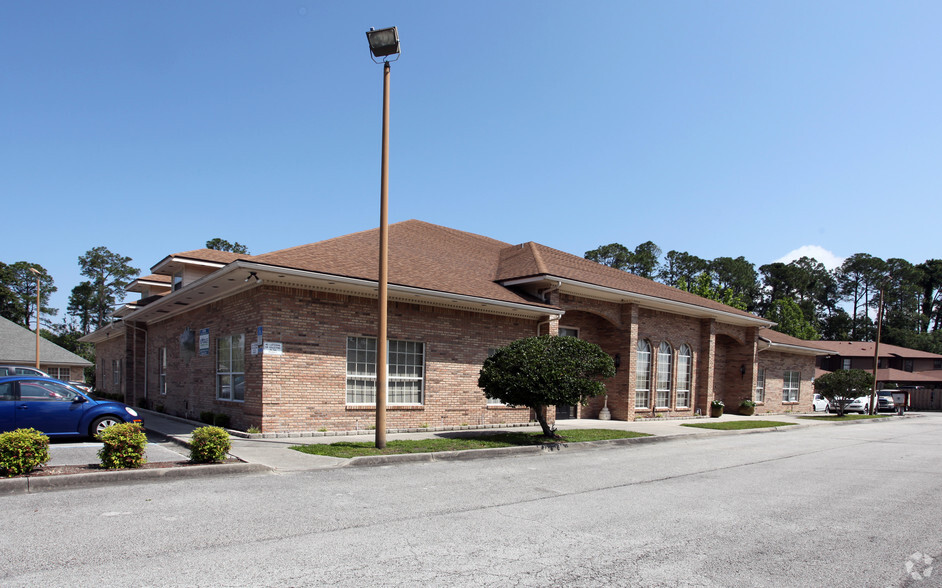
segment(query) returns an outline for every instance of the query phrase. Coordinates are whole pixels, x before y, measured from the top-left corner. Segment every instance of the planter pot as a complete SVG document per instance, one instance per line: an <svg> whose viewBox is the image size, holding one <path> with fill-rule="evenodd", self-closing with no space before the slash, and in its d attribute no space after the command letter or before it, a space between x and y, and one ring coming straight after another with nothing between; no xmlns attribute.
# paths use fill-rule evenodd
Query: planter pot
<svg viewBox="0 0 942 588"><path fill-rule="evenodd" d="M755 407L751 406L747 407L748 406L741 406L739 409L739 414L745 416L751 416L755 414Z"/></svg>
<svg viewBox="0 0 942 588"><path fill-rule="evenodd" d="M711 406L710 411L710 416L713 418L719 418L723 413L723 407L717 407Z"/></svg>

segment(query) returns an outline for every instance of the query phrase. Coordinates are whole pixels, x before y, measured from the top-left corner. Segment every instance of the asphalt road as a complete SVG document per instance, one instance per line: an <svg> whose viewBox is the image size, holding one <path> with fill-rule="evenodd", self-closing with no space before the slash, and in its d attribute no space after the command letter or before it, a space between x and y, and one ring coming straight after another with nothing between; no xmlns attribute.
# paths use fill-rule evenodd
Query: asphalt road
<svg viewBox="0 0 942 588"><path fill-rule="evenodd" d="M202 478L150 484L0 497L4 515L0 528L0 584L4 586L547 586L942 586L942 414L918 418L755 434L677 440L661 443L462 462L431 462L289 474Z"/></svg>

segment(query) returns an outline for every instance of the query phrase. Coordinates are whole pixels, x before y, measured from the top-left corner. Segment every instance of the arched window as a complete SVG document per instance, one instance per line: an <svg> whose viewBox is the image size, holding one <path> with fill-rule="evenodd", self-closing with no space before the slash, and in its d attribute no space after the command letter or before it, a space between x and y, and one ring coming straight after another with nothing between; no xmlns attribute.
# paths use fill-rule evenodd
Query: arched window
<svg viewBox="0 0 942 588"><path fill-rule="evenodd" d="M650 343L644 340L638 341L637 350L636 387L635 404L635 408L646 408L650 407L652 351Z"/></svg>
<svg viewBox="0 0 942 588"><path fill-rule="evenodd" d="M684 343L679 350L678 354L677 377L677 395L676 404L677 408L690 408L690 391L692 379L692 353L691 348Z"/></svg>
<svg viewBox="0 0 942 588"><path fill-rule="evenodd" d="M671 387L672 379L672 366L673 352L671 347L667 342L663 342L659 345L657 359L656 402L656 408L670 408Z"/></svg>

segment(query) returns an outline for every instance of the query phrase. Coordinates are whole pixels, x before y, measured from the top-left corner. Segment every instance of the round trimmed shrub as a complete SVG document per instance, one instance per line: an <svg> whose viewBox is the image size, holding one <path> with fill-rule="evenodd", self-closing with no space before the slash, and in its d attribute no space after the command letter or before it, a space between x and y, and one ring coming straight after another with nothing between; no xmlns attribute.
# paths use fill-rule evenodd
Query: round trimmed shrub
<svg viewBox="0 0 942 588"><path fill-rule="evenodd" d="M49 438L41 432L32 428L18 429L0 434L0 472L3 476L10 477L29 473L35 468L45 464L51 459L49 452Z"/></svg>
<svg viewBox="0 0 942 588"><path fill-rule="evenodd" d="M231 447L230 435L223 428L212 426L207 426L194 429L190 442L190 460L199 463L212 463L224 461Z"/></svg>
<svg viewBox="0 0 942 588"><path fill-rule="evenodd" d="M144 455L147 443L147 438L139 423L121 423L110 426L98 435L98 439L104 443L98 454L101 464L104 468L111 469L137 468L143 466L146 462Z"/></svg>

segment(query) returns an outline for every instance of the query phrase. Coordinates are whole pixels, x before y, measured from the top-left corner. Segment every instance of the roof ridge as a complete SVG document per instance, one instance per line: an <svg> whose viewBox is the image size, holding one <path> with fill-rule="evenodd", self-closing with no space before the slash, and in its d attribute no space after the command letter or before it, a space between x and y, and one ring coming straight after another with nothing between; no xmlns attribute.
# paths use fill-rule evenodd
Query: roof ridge
<svg viewBox="0 0 942 588"><path fill-rule="evenodd" d="M530 241L526 243L531 251L539 273L542 274L549 274L547 267L539 251L538 244L533 241Z"/></svg>

